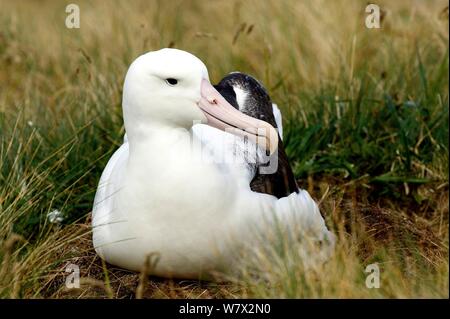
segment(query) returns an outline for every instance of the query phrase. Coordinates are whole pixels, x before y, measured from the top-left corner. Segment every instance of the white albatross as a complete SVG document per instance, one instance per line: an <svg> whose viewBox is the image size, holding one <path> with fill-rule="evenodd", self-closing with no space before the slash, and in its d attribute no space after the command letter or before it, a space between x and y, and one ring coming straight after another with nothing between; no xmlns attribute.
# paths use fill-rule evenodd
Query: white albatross
<svg viewBox="0 0 450 319"><path fill-rule="evenodd" d="M210 83L206 65L192 54L177 49L163 49L141 55L131 64L125 78L122 103L126 137L123 144L112 156L102 174L95 198L93 209L93 242L96 252L108 263L134 271L141 270L149 253L159 253L159 262L150 270L152 274L165 277L198 278L222 267L233 264L234 253L241 244L252 242L252 230L263 230L275 216L285 231L293 231L292 224L298 224L303 233L309 240L332 246L334 237L328 230L315 202L304 189L281 198L252 191L249 185L254 174L245 161L225 161L218 157L228 152L233 152L230 137L238 136L238 140L262 145L272 153L277 149L278 141L277 131L270 124L245 115L228 103ZM233 128L232 134L225 132L226 128ZM277 113L277 123L281 120Z"/></svg>

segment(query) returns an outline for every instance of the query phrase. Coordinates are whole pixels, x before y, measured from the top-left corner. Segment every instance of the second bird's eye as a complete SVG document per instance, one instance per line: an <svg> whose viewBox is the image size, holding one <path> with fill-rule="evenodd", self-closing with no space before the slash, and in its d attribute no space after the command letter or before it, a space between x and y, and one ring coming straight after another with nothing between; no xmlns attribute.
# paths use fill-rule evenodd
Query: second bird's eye
<svg viewBox="0 0 450 319"><path fill-rule="evenodd" d="M176 85L178 82L178 80L173 78L168 78L164 81L166 81L166 83L172 86Z"/></svg>

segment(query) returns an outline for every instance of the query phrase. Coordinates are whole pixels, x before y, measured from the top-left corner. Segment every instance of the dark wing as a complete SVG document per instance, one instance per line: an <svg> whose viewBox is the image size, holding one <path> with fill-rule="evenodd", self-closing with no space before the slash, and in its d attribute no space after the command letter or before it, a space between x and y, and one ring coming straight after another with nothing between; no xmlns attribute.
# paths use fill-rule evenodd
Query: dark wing
<svg viewBox="0 0 450 319"><path fill-rule="evenodd" d="M222 79L215 87L228 102L237 109L247 115L270 123L273 127L277 128L277 124L273 113L272 102L266 90L257 80L250 76L239 72L233 72ZM286 154L280 135L277 152L278 158L278 163L277 172L270 174L265 174L261 173L260 167L267 165L264 163L256 163L256 173L250 184L251 189L256 192L270 194L280 198L285 197L294 192L300 192Z"/></svg>

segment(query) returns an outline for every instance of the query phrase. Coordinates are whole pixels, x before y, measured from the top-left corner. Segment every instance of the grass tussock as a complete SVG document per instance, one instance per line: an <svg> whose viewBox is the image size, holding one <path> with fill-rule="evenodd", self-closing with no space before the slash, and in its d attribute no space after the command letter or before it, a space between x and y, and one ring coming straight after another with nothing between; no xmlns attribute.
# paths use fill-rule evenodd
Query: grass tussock
<svg viewBox="0 0 450 319"><path fill-rule="evenodd" d="M0 297L13 298L136 298L332 297L371 298L448 297L448 3L444 1L378 1L383 10L381 30L364 27L365 3L357 1L132 1L78 2L81 12L81 29L65 28L65 3L56 1L14 2L1 0L0 31ZM285 145L299 183L317 199L328 224L338 236L336 253L329 262L312 271L303 269L283 236L275 238L277 245L269 245L246 255L237 275L222 283L163 280L132 273L102 263L93 251L90 238L89 217L97 184L102 170L113 151L120 145L124 133L121 114L121 86L128 64L142 52L169 46L191 51L205 62L214 82L230 71L237 70L252 74L263 82L284 113ZM66 290L67 264L80 265L81 289ZM380 289L368 289L365 284L367 266L373 262L380 266ZM47 214L59 210L64 218L62 224L50 224Z"/></svg>

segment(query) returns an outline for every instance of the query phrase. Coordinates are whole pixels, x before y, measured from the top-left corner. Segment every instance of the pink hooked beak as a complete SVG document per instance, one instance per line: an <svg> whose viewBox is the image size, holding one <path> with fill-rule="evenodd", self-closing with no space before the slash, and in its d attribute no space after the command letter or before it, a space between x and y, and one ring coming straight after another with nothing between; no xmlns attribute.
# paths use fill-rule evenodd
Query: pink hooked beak
<svg viewBox="0 0 450 319"><path fill-rule="evenodd" d="M207 118L207 124L211 126L238 136L245 137L267 150L272 154L277 150L278 144L278 135L276 129L268 123L246 115L241 112L228 103L222 95L210 84L208 80L203 79L201 86L201 99L198 105Z"/></svg>

